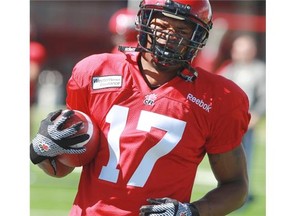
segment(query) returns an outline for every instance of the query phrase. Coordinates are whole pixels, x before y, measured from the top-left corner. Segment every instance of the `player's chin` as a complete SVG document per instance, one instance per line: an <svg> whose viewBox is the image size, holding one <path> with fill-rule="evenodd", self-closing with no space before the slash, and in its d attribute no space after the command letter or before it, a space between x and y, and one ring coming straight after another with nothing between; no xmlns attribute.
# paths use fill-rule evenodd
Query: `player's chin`
<svg viewBox="0 0 288 216"><path fill-rule="evenodd" d="M172 61L171 62L165 61L153 61L153 62L155 69L159 71L168 73L172 72L176 72L180 70L182 67L183 69L183 65L180 63Z"/></svg>

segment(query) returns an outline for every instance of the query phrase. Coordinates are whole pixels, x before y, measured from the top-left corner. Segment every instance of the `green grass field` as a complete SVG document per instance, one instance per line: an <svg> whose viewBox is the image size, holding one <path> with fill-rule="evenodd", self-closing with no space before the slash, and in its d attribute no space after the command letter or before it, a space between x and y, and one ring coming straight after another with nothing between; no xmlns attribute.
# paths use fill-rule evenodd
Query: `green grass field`
<svg viewBox="0 0 288 216"><path fill-rule="evenodd" d="M77 169L67 176L63 178L54 178L47 175L36 166L31 163L30 168L30 216L67 216L72 205L77 189L80 173L80 169ZM255 201L235 212L230 214L232 216L262 216L266 215L265 205L266 201L266 194L265 187L266 183L265 172L265 166L266 162L265 158L265 144L266 146L265 137L265 120L263 119L257 130L257 137L254 153L255 151L252 177L250 181L252 191L255 196ZM201 197L215 186L215 181L213 176L210 171L207 158L205 158L199 168L199 174L196 178L193 194L190 200L194 200ZM36 113L31 122L31 135L34 135L40 121L36 120L46 115Z"/></svg>

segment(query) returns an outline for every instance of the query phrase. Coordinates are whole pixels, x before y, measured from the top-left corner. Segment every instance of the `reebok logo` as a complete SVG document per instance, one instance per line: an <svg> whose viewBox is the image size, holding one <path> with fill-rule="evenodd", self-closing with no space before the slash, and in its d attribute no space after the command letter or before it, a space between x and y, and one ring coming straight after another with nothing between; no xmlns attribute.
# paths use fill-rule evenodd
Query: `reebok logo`
<svg viewBox="0 0 288 216"><path fill-rule="evenodd" d="M210 112L211 108L212 109L211 105L206 104L201 98L201 100L197 98L190 93L187 95L187 99L194 103L203 109L207 112Z"/></svg>

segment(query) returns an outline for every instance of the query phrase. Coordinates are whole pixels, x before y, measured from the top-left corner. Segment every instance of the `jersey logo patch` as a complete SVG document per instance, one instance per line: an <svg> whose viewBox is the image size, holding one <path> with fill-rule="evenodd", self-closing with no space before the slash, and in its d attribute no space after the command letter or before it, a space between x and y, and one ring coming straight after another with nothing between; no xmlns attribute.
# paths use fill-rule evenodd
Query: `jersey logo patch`
<svg viewBox="0 0 288 216"><path fill-rule="evenodd" d="M156 98L157 100L157 95L153 93L153 94L146 95L144 101L142 102L146 105L148 105L153 106L155 103Z"/></svg>
<svg viewBox="0 0 288 216"><path fill-rule="evenodd" d="M194 103L204 110L209 113L212 108L212 105L210 104L206 104L201 98L201 100L197 98L190 93L187 95L187 99Z"/></svg>
<svg viewBox="0 0 288 216"><path fill-rule="evenodd" d="M92 87L94 90L106 88L118 88L122 86L122 76L118 75L113 75L111 76L101 76L93 77L92 83Z"/></svg>

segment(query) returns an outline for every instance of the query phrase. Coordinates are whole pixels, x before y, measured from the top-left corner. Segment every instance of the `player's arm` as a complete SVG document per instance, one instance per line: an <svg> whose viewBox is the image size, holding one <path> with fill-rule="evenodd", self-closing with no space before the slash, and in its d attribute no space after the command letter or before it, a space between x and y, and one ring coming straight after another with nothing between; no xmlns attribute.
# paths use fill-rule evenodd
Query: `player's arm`
<svg viewBox="0 0 288 216"><path fill-rule="evenodd" d="M218 182L217 188L209 192L201 199L192 203L182 203L176 200L168 198L147 199L150 205L145 205L140 208L140 215L143 216L155 215L168 216L172 215L177 216L183 215L192 216L222 216L227 214L242 206L246 198L248 191L248 182L245 156L241 145L228 153L209 155L209 159L211 164L212 169Z"/></svg>
<svg viewBox="0 0 288 216"><path fill-rule="evenodd" d="M246 199L248 192L248 181L246 165L246 160L244 152L242 146L240 146L229 152L221 154L210 154L209 157L210 164L214 174L218 182L218 186L213 190L209 192L201 199L192 203L197 207L201 216L206 216L210 215L217 216L226 215L231 212L241 207L244 203Z"/></svg>

